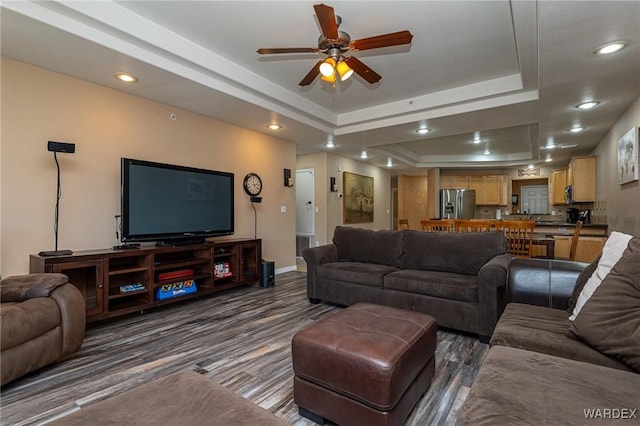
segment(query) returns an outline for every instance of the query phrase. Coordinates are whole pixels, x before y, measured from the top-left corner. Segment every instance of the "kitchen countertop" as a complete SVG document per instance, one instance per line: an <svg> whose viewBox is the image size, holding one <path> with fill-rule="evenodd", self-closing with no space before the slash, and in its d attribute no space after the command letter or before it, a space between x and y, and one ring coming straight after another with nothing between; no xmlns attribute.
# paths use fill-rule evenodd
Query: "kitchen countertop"
<svg viewBox="0 0 640 426"><path fill-rule="evenodd" d="M561 222L543 221L536 221L536 226L543 226L566 227L574 227L577 225L574 223ZM606 224L583 224L582 228L589 228L587 227L596 228L605 228L605 229L609 226Z"/></svg>

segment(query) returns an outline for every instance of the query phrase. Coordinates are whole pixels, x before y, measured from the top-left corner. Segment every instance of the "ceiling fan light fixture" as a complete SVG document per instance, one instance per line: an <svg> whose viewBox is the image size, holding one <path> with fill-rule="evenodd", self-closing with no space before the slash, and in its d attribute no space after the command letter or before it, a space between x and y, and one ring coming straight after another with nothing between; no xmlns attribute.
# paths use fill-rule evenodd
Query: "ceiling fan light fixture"
<svg viewBox="0 0 640 426"><path fill-rule="evenodd" d="M329 57L321 64L319 68L321 73L323 77L334 77L334 82L335 80L335 71L336 61L332 58Z"/></svg>
<svg viewBox="0 0 640 426"><path fill-rule="evenodd" d="M336 76L337 75L333 74L329 76L321 75L321 80L324 81L334 84L335 84L336 80Z"/></svg>
<svg viewBox="0 0 640 426"><path fill-rule="evenodd" d="M350 78L354 71L348 66L346 62L342 61L336 65L336 69L339 75L340 75L340 79L341 81L345 81L349 78Z"/></svg>

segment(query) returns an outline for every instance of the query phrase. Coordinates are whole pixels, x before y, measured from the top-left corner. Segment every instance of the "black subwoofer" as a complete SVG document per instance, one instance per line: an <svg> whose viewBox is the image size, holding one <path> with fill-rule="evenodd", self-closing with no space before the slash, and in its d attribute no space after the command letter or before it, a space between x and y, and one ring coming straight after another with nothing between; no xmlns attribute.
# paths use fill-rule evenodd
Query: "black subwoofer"
<svg viewBox="0 0 640 426"><path fill-rule="evenodd" d="M273 261L263 260L262 263L261 286L262 288L270 287L275 285L275 264Z"/></svg>

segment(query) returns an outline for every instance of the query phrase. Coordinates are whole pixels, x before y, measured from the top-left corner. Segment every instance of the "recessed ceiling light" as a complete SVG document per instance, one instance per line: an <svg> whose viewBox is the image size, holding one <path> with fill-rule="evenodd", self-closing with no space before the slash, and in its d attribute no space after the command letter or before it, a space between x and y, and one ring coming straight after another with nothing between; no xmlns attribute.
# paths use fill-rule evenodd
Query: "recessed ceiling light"
<svg viewBox="0 0 640 426"><path fill-rule="evenodd" d="M432 130L431 129L424 127L423 127L416 130L416 133L423 135L428 133Z"/></svg>
<svg viewBox="0 0 640 426"><path fill-rule="evenodd" d="M577 133L582 131L586 129L585 128L580 126L575 126L567 130L572 133Z"/></svg>
<svg viewBox="0 0 640 426"><path fill-rule="evenodd" d="M392 159L390 158L388 158L387 165L385 166L389 167L393 167Z"/></svg>
<svg viewBox="0 0 640 426"><path fill-rule="evenodd" d="M360 156L360 158L364 159L368 158L368 154L366 150L363 150Z"/></svg>
<svg viewBox="0 0 640 426"><path fill-rule="evenodd" d="M335 147L335 143L331 140L329 141L327 141L325 145L326 148L333 148Z"/></svg>
<svg viewBox="0 0 640 426"><path fill-rule="evenodd" d="M484 142L484 140L478 137L475 138L471 140L473 141L470 141L474 144L479 144L483 142Z"/></svg>
<svg viewBox="0 0 640 426"><path fill-rule="evenodd" d="M613 53L618 51L622 49L626 46L626 41L614 41L601 46L594 50L594 55L604 55Z"/></svg>
<svg viewBox="0 0 640 426"><path fill-rule="evenodd" d="M278 130L282 128L282 126L276 123L271 123L273 124L270 124L266 127L269 128L271 130Z"/></svg>
<svg viewBox="0 0 640 426"><path fill-rule="evenodd" d="M575 108L581 109L585 109L585 110L593 108L598 105L599 105L600 102L596 101L586 101L575 106Z"/></svg>
<svg viewBox="0 0 640 426"><path fill-rule="evenodd" d="M116 78L126 83L134 83L138 81L138 79L136 76L126 73L119 72L115 74Z"/></svg>

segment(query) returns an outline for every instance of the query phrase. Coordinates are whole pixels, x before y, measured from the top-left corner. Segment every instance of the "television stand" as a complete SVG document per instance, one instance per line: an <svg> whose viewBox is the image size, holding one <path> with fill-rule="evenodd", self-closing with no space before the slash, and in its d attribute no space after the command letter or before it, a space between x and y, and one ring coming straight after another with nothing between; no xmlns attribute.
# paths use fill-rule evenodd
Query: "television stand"
<svg viewBox="0 0 640 426"><path fill-rule="evenodd" d="M259 284L261 279L261 239L226 239L187 246L169 247L142 246L134 250L112 249L98 249L75 252L66 256L54 256L30 255L30 273L55 272L67 275L70 282L79 288L85 300L86 318L88 323L145 311L149 309L228 290L242 285ZM187 282L195 282L196 291L167 299L158 294L164 287ZM166 241L173 244L179 241Z"/></svg>
<svg viewBox="0 0 640 426"><path fill-rule="evenodd" d="M205 243L205 238L182 238L180 239L176 239L161 241L156 242L156 246L161 247L176 247L192 245L197 245Z"/></svg>

